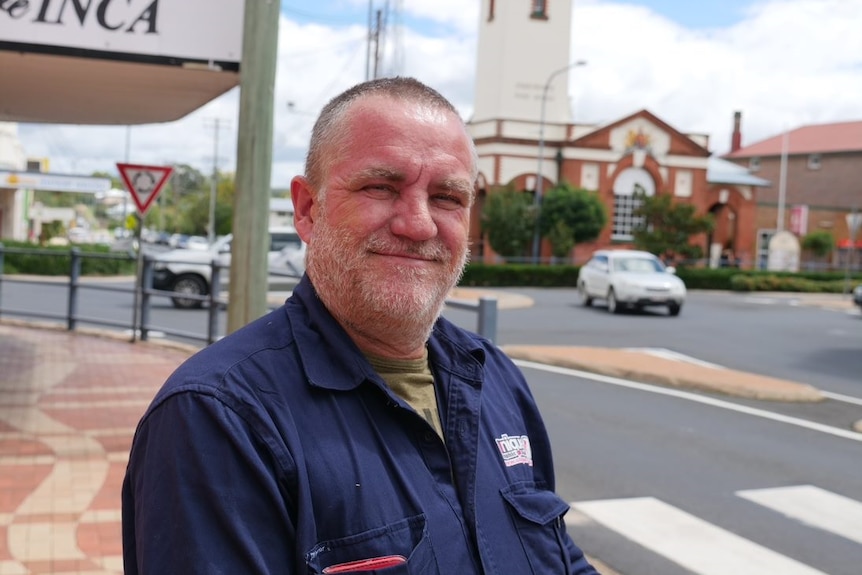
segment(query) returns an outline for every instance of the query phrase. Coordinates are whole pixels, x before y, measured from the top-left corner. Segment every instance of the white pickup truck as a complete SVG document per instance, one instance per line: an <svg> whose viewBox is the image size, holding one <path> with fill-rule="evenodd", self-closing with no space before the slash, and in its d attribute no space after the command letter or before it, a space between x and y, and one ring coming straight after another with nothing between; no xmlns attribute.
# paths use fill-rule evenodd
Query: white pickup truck
<svg viewBox="0 0 862 575"><path fill-rule="evenodd" d="M204 302L198 300L181 297L188 294L201 296L210 294L211 288L212 260L217 260L219 265L223 266L219 284L223 287L227 287L229 282L229 268L231 261L231 245L232 235L226 235L215 242L206 250L175 249L158 254L154 257L152 287L156 289L175 292L171 299L174 307L183 309L200 308ZM291 287L296 284L304 272L305 245L294 228L290 227L270 228L270 245L268 253L269 281L270 286L278 285Z"/></svg>

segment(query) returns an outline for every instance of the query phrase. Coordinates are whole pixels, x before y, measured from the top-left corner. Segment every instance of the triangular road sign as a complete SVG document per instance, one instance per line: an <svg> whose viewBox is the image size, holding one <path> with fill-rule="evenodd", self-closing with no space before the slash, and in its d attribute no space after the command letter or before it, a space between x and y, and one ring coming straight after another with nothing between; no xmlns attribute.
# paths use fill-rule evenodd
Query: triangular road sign
<svg viewBox="0 0 862 575"><path fill-rule="evenodd" d="M134 164L116 163L121 177L133 199L142 217L156 198L173 171L173 167L140 165Z"/></svg>

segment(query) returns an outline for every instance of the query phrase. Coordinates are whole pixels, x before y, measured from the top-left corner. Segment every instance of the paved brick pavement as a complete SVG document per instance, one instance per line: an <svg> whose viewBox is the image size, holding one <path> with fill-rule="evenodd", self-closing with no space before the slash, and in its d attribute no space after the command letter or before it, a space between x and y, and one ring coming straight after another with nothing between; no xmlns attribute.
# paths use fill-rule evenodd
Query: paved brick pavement
<svg viewBox="0 0 862 575"><path fill-rule="evenodd" d="M101 575L122 574L120 523L120 491L134 427L160 384L189 353L183 350L56 330L0 324L0 575L49 574Z"/></svg>

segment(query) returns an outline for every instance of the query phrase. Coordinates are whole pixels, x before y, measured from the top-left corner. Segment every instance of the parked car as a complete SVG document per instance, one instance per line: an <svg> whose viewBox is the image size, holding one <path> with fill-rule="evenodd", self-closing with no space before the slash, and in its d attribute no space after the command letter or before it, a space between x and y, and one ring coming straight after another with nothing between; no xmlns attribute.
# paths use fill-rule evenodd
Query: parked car
<svg viewBox="0 0 862 575"><path fill-rule="evenodd" d="M200 236L189 236L186 242L185 249L204 251L208 250L210 246L209 242L206 237Z"/></svg>
<svg viewBox="0 0 862 575"><path fill-rule="evenodd" d="M154 257L152 286L154 289L177 292L171 299L174 307L185 309L202 307L203 301L182 297L182 293L200 296L209 295L211 288L212 261L216 259L223 268L223 273L220 277L221 286L228 286L232 234L217 239L207 250L176 249L160 253ZM268 255L270 282L290 283L300 277L304 272L305 245L293 227L270 228L270 244Z"/></svg>
<svg viewBox="0 0 862 575"><path fill-rule="evenodd" d="M680 312L686 296L686 289L682 280L675 275L675 268L665 266L661 260L651 253L633 250L600 250L595 252L587 264L580 269L577 282L578 295L583 306L590 306L595 299L606 300L609 313L619 313L627 308L641 309L650 306L665 306L671 316L677 316Z"/></svg>
<svg viewBox="0 0 862 575"><path fill-rule="evenodd" d="M862 310L862 283L861 285L856 286L853 292L853 300L856 305Z"/></svg>

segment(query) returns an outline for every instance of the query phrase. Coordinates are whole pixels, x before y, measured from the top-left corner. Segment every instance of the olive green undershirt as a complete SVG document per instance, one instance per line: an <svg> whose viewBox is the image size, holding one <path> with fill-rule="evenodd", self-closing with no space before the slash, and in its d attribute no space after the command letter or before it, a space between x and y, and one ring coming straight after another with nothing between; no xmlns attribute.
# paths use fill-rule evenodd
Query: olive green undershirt
<svg viewBox="0 0 862 575"><path fill-rule="evenodd" d="M395 360L366 354L368 361L395 394L407 403L428 422L438 435L443 438L441 424L437 404L433 376L428 363L427 349L422 358L413 360Z"/></svg>

